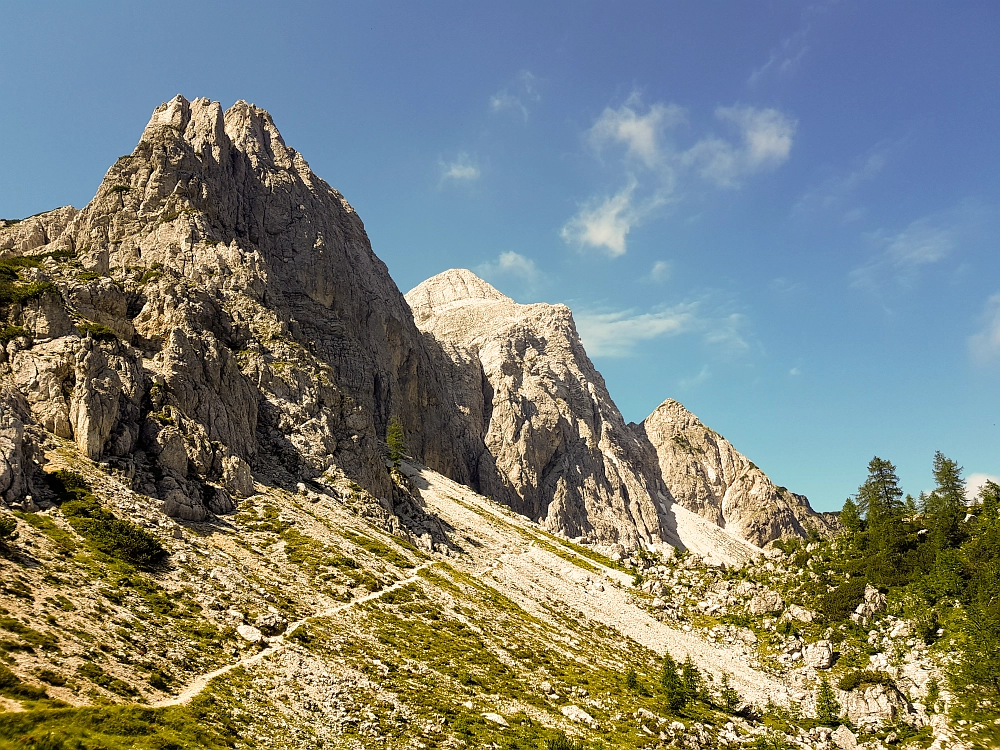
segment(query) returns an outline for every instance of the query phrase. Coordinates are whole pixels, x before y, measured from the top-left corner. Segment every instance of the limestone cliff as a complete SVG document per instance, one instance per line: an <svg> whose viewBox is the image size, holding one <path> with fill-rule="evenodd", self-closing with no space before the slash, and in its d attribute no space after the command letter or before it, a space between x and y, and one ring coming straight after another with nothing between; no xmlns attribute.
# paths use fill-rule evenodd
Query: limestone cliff
<svg viewBox="0 0 1000 750"><path fill-rule="evenodd" d="M569 309L560 305L519 305L468 271L448 271L402 296L370 245L362 222L343 196L314 174L300 154L285 144L268 113L242 100L225 112L216 101L178 97L156 108L135 149L110 167L92 201L79 212L71 206L0 225L0 494L11 504L45 491L35 478L42 449L52 436L73 441L82 455L118 473L174 517L196 520L234 509L234 499L254 492L254 480L286 487L302 480L332 483L349 479L390 504L395 492L382 438L392 416L402 421L410 456L560 532L606 544L667 541L707 551L729 549L727 560L752 552L738 537L759 544L784 534L804 534L811 517L805 499L776 489L729 446L712 462L683 463L670 430L649 419L644 429L627 426L581 344ZM677 513L673 496L700 516ZM699 484L690 473L723 477Z"/></svg>
<svg viewBox="0 0 1000 750"><path fill-rule="evenodd" d="M132 154L120 158L108 171L94 199L80 212L64 209L0 228L0 244L5 256L31 255L28 260L11 260L4 312L10 333L0 377L25 396L33 421L54 435L73 439L83 454L124 471L141 490L163 501L170 514L195 519L233 507L228 495L246 489L247 467L291 481L341 470L381 497L392 492L381 443L391 415L403 420L414 456L465 481L436 376L404 299L371 248L360 219L342 195L316 176L297 152L286 146L267 112L241 101L224 113L218 102L177 98L157 108Z"/></svg>
<svg viewBox="0 0 1000 750"><path fill-rule="evenodd" d="M812 511L804 497L775 486L763 472L674 401L666 401L642 426L625 424L604 383L583 348L569 309L562 305L517 304L470 271L449 270L422 283L406 295L417 324L440 350L438 370L448 376L447 390L464 422L465 444L479 446L479 452L467 456L474 487L560 532L594 537L598 541L667 541L732 561L747 553L731 537L759 546L783 536L806 536L812 528L823 533L828 523ZM675 503L729 534L721 536L676 509Z"/></svg>
<svg viewBox="0 0 1000 750"><path fill-rule="evenodd" d="M806 498L774 484L761 470L720 435L704 425L679 402L668 398L640 425L629 425L639 437L652 445L660 474L676 502L739 537L761 546L774 539L791 536L807 536L812 531L822 534L829 530L829 522L811 509Z"/></svg>
<svg viewBox="0 0 1000 750"><path fill-rule="evenodd" d="M569 309L562 305L519 305L467 270L449 270L426 281L405 295L419 328L428 335L430 347L439 346L439 371L448 378L447 388L470 444L479 449L467 457L473 486L481 493L493 496L523 514L569 536L587 536L606 543L621 541L634 545L639 538L655 542L670 536L661 516L666 507L654 501L655 489L628 458L639 447L583 348Z"/></svg>

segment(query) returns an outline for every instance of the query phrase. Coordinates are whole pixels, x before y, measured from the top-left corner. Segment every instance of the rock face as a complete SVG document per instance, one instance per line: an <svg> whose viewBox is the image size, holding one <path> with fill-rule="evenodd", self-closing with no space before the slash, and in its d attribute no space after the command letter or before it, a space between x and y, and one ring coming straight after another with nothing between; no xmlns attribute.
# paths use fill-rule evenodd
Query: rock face
<svg viewBox="0 0 1000 750"><path fill-rule="evenodd" d="M895 687L878 684L866 686L849 692L843 702L845 713L855 726L873 730L902 721L908 723L912 721L913 711L907 701Z"/></svg>
<svg viewBox="0 0 1000 750"><path fill-rule="evenodd" d="M254 491L247 467L284 481L320 477L335 465L378 496L391 496L392 484L384 466L382 437L392 415L404 422L411 453L430 465L466 482L438 380L402 295L372 251L360 219L342 196L314 174L299 154L284 144L268 113L242 101L224 113L218 103L178 97L156 109L135 150L112 165L93 200L82 211L66 208L0 227L0 245L6 257L28 254L33 258L13 282L19 291L40 283L44 291L5 307L6 324L27 329L25 344L5 357L0 377L26 395L33 420L57 436L71 438L88 458L108 462L135 476L136 488L161 499L171 515L199 521L213 508L233 507L228 497Z"/></svg>
<svg viewBox="0 0 1000 750"><path fill-rule="evenodd" d="M314 174L300 154L285 144L268 113L242 100L225 112L216 101L178 97L156 108L134 151L112 164L92 201L79 212L70 206L20 221L0 221L0 308L5 328L0 363L0 404L0 493L11 503L32 491L35 430L74 441L81 454L125 473L138 491L158 499L170 516L196 521L234 509L235 499L253 494L256 480L287 487L348 477L391 506L394 491L382 441L391 418L401 420L410 456L562 533L601 542L685 544L703 556L729 562L755 554L755 545L820 526L803 498L776 487L742 455L670 400L640 426L626 424L581 344L569 309L561 305L519 305L468 271L448 271L418 286L404 299L370 246L363 224L343 196Z"/></svg>
<svg viewBox="0 0 1000 750"><path fill-rule="evenodd" d="M520 513L572 537L586 535L607 543L623 541L633 545L640 539L655 541L668 538L664 499L652 499L665 492L641 472L630 458L642 449L628 428L581 344L570 310L562 305L519 305L467 270L449 270L424 282L405 295L418 327L427 335L428 347L437 349L438 370L446 377L456 417L474 452L466 457L473 488L507 504Z"/></svg>
<svg viewBox="0 0 1000 750"><path fill-rule="evenodd" d="M406 294L418 327L428 336L428 347L438 349L439 372L444 373L471 453L466 456L474 488L569 536L587 535L606 543L640 539L687 543L685 536L703 538L707 535L676 510L676 503L737 538L758 546L783 536L805 536L809 530L826 531L827 521L811 510L806 499L774 485L757 467L673 400L666 401L641 425L625 424L604 383L583 348L569 309L562 305L518 304L466 269L452 269L427 280ZM725 546L724 540L714 540L708 548Z"/></svg>
<svg viewBox="0 0 1000 750"><path fill-rule="evenodd" d="M829 522L811 509L807 499L773 483L764 473L720 435L709 428L677 401L668 398L641 425L629 424L633 430L652 445L662 478L676 502L738 536L760 546L772 540L790 536L805 537L812 529L821 535L830 529Z"/></svg>

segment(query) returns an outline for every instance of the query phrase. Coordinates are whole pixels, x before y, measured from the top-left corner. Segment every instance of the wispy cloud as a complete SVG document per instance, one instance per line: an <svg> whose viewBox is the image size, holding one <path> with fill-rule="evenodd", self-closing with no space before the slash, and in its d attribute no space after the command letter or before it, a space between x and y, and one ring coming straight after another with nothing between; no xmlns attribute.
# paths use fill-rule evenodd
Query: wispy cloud
<svg viewBox="0 0 1000 750"><path fill-rule="evenodd" d="M938 262L949 256L954 251L956 244L956 228L949 222L942 222L941 217L925 217L912 222L903 231L893 234L886 234L882 231L869 234L869 240L876 246L876 252L866 263L854 269L850 274L852 287L875 289L890 279L903 286L910 286L921 268Z"/></svg>
<svg viewBox="0 0 1000 750"><path fill-rule="evenodd" d="M476 180L481 176L481 172L479 168L467 153L461 152L456 159L450 162L441 161L440 164L442 182L452 181L453 182L470 182Z"/></svg>
<svg viewBox="0 0 1000 750"><path fill-rule="evenodd" d="M527 103L540 101L541 97L538 91L538 78L528 70L521 70L514 82L490 97L489 103L490 109L494 114L507 113L514 113L520 116L526 123L529 117L529 111Z"/></svg>
<svg viewBox="0 0 1000 750"><path fill-rule="evenodd" d="M671 132L688 121L687 111L679 105L662 102L645 105L640 94L634 91L621 106L606 108L584 135L584 140L600 159L610 152L620 155L617 166L629 179L629 187L615 194L592 197L562 229L561 236L568 243L583 247L605 248L610 257L622 256L627 250L626 238L630 230L661 207L679 199L686 188L698 183L732 189L740 187L743 179L757 173L774 169L789 158L797 125L795 120L774 109L763 109L745 106L718 107L714 117L735 133L735 140L706 134L687 148L678 147Z"/></svg>
<svg viewBox="0 0 1000 750"><path fill-rule="evenodd" d="M797 122L774 109L735 107L719 107L716 111L717 118L736 127L741 137L741 142L736 144L723 139L712 137L703 139L683 154L683 161L697 170L704 179L721 187L734 188L740 186L740 181L745 177L758 172L772 170L786 161L790 155Z"/></svg>
<svg viewBox="0 0 1000 750"><path fill-rule="evenodd" d="M630 185L615 195L594 199L587 203L561 229L560 236L566 242L582 249L591 248L603 250L609 257L617 257L626 253L626 238L631 229L647 214L661 204L663 199L656 194L637 205L633 198L638 183L633 180Z"/></svg>
<svg viewBox="0 0 1000 750"><path fill-rule="evenodd" d="M650 169L661 166L665 157L661 142L663 130L686 121L686 110L674 104L655 103L645 113L641 115L642 104L640 95L635 91L623 105L616 109L606 108L588 132L587 137L592 146L599 152L609 143L625 144L627 158L637 160Z"/></svg>
<svg viewBox="0 0 1000 750"><path fill-rule="evenodd" d="M640 342L679 334L690 330L697 325L696 305L685 304L646 313L638 313L634 310L626 310L606 312L581 312L574 315L581 338L590 357L623 357L631 355Z"/></svg>
<svg viewBox="0 0 1000 750"><path fill-rule="evenodd" d="M657 283L662 283L669 279L671 274L671 265L668 261L658 260L653 265L648 275L648 280Z"/></svg>
<svg viewBox="0 0 1000 750"><path fill-rule="evenodd" d="M981 366L989 365L1000 361L1000 293L992 295L988 300L981 318L981 329L968 338L968 346L970 355L974 363Z"/></svg>
<svg viewBox="0 0 1000 750"><path fill-rule="evenodd" d="M805 25L781 40L777 48L772 50L767 61L750 73L747 83L750 87L755 87L770 78L784 78L793 73L808 50L807 39L809 31L809 26Z"/></svg>
<svg viewBox="0 0 1000 750"><path fill-rule="evenodd" d="M533 260L513 251L509 251L500 254L496 260L482 264L476 268L477 273L488 280L504 277L514 278L531 287L535 286L542 280L542 275Z"/></svg>
<svg viewBox="0 0 1000 750"><path fill-rule="evenodd" d="M703 300L666 307L658 307L645 313L634 309L618 310L589 310L575 311L574 315L580 335L589 354L594 357L626 357L632 355L640 343L685 334L697 335L709 349L725 358L741 355L750 349L746 333L748 322L744 316L713 309Z"/></svg>
<svg viewBox="0 0 1000 750"><path fill-rule="evenodd" d="M864 185L875 180L892 160L892 156L902 145L902 141L882 141L855 160L850 169L835 172L801 197L793 208L793 213L810 217L818 213L832 213L839 216L846 223L862 218L866 212L863 206L851 206L855 195Z"/></svg>

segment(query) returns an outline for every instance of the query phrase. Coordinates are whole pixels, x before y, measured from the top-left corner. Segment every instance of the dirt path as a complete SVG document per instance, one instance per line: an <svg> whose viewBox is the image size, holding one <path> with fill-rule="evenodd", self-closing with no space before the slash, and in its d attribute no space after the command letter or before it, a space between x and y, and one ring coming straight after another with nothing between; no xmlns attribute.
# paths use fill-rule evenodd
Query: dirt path
<svg viewBox="0 0 1000 750"><path fill-rule="evenodd" d="M292 635L299 628L311 620L332 616L358 605L377 599L388 593L419 580L418 572L433 565L436 561L429 561L420 565L413 570L414 575L381 590L336 607L325 610L290 624L283 634L271 639L268 647L255 654L249 655L231 664L197 677L179 694L153 704L153 707L166 707L187 703L201 693L212 680L227 673L240 666L248 667L258 664L268 657L279 653L287 647L286 639Z"/></svg>

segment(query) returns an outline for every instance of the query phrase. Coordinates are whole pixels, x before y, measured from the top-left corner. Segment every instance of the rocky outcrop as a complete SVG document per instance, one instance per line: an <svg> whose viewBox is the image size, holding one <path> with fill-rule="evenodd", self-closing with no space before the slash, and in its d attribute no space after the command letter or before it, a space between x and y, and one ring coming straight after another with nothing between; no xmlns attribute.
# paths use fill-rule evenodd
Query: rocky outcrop
<svg viewBox="0 0 1000 750"><path fill-rule="evenodd" d="M300 154L285 144L268 113L242 100L226 111L215 101L178 97L156 108L135 149L112 164L92 201L80 211L69 207L0 226L7 345L0 359L0 380L24 393L25 418L61 438L73 439L82 454L119 470L174 517L195 520L234 508L234 499L254 492L256 478L291 488L302 480L328 481L345 474L391 506L395 489L384 459L386 426L398 417L413 458L512 507L557 532L607 543L687 543L706 558L732 562L755 554L754 544L810 529L806 499L778 488L720 438L714 455L689 461L673 448L711 443L697 419L678 437L662 406L642 427L627 426L580 342L570 310L563 305L519 305L468 271L448 271L418 286L404 299L370 246L363 224L343 196L314 174Z"/></svg>
<svg viewBox="0 0 1000 750"><path fill-rule="evenodd" d="M0 376L26 393L32 419L55 435L73 439L83 454L125 470L138 489L160 499L170 514L199 521L213 508L232 508L232 497L254 492L250 467L280 483L323 476L336 467L380 497L393 495L382 440L390 416L402 420L411 454L431 466L467 482L445 395L407 304L368 242L362 223L344 197L315 175L299 153L285 145L268 112L241 101L224 113L219 103L178 97L156 109L133 152L111 166L94 198L81 212L68 208L0 226L0 249L5 257L30 255L30 262L15 261L17 299L3 309L7 325L23 328L28 335L0 367Z"/></svg>
<svg viewBox="0 0 1000 750"><path fill-rule="evenodd" d="M0 219L0 253L15 255L26 255L48 244L61 234L72 219L77 215L78 211L70 205L20 220Z"/></svg>
<svg viewBox="0 0 1000 750"><path fill-rule="evenodd" d="M474 488L569 536L586 535L605 543L641 539L689 545L685 536L706 556L727 544L705 540L708 535L676 510L678 503L734 537L758 546L783 536L806 536L811 529L824 532L828 523L812 511L805 498L778 487L726 441L707 428L675 401L667 400L641 425L625 425L601 378L583 349L569 309L561 305L519 305L467 270L452 269L427 280L406 294L418 327L428 336L428 346L438 350L439 371L446 374L448 391L472 452L465 454ZM721 556L728 561L753 552L736 550Z"/></svg>
<svg viewBox="0 0 1000 750"><path fill-rule="evenodd" d="M913 710L905 698L894 686L881 684L863 686L849 692L842 701L845 714L855 726L871 731L897 723L913 723L915 716Z"/></svg>
<svg viewBox="0 0 1000 750"><path fill-rule="evenodd" d="M652 447L661 478L676 502L741 538L761 546L772 540L792 536L805 537L812 531L825 535L831 528L828 520L811 509L807 499L773 483L762 471L721 436L703 424L677 401L668 398L641 425L629 424L630 428Z"/></svg>
<svg viewBox="0 0 1000 750"><path fill-rule="evenodd" d="M428 347L437 351L438 371L444 376L456 419L472 452L466 455L473 488L502 502L551 529L573 537L586 536L602 543L677 540L667 525L665 492L638 469L630 457L640 449L581 344L570 310L562 305L519 305L469 271L458 269L444 272L420 284L406 295L418 327L427 335Z"/></svg>

